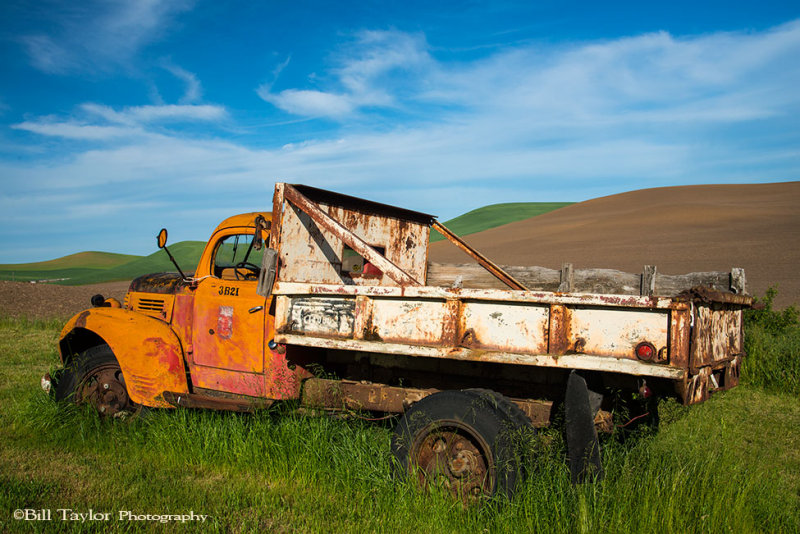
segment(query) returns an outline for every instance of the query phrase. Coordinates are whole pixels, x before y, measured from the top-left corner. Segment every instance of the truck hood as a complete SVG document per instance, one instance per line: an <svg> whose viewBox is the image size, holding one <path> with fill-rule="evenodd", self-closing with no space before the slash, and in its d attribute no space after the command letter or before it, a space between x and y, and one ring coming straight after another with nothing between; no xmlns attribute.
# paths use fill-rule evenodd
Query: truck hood
<svg viewBox="0 0 800 534"><path fill-rule="evenodd" d="M128 292L141 292L163 294L174 294L178 288L188 284L188 282L184 282L180 274L166 272L162 273L156 273L144 275L132 280ZM194 273L186 273L188 277Z"/></svg>

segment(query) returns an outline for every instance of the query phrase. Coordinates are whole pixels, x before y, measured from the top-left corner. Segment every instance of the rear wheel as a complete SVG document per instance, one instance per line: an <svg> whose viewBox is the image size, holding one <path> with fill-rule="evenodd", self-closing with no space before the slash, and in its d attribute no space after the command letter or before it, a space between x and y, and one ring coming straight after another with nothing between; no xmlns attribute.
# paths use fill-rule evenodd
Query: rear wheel
<svg viewBox="0 0 800 534"><path fill-rule="evenodd" d="M392 451L403 474L410 477L424 487L433 486L442 487L464 501L474 501L499 495L511 496L523 477L525 437L534 433L527 418L516 405L500 394L487 390L442 391L424 398L409 409L396 427L392 439Z"/></svg>
<svg viewBox="0 0 800 534"><path fill-rule="evenodd" d="M135 413L139 407L129 398L123 374L113 353L107 345L101 345L89 349L75 356L62 372L55 387L55 400L60 401L67 401L79 404L89 403L103 417L117 417L130 413Z"/></svg>

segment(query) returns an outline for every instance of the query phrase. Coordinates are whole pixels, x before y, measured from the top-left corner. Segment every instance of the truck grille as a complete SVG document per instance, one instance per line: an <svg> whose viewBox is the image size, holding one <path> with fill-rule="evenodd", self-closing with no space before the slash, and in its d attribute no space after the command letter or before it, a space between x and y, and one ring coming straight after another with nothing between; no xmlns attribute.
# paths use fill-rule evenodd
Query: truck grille
<svg viewBox="0 0 800 534"><path fill-rule="evenodd" d="M144 312L156 312L161 313L164 309L164 299L140 298L136 303L134 310Z"/></svg>
<svg viewBox="0 0 800 534"><path fill-rule="evenodd" d="M126 304L126 308L131 310L163 320L170 321L174 299L173 295L163 295L152 293L137 293L135 292L128 295Z"/></svg>

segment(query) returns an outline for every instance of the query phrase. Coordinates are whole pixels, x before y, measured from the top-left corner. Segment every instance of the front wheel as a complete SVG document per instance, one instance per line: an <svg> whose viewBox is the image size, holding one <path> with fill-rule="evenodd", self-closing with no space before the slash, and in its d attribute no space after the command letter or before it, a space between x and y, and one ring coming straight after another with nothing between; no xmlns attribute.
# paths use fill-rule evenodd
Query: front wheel
<svg viewBox="0 0 800 534"><path fill-rule="evenodd" d="M111 349L106 345L101 345L89 349L75 356L61 373L55 388L55 400L60 401L67 401L79 404L89 403L103 417L118 417L128 413L135 413L138 407L130 398L121 369Z"/></svg>
<svg viewBox="0 0 800 534"><path fill-rule="evenodd" d="M441 486L463 501L475 501L483 498L501 495L511 496L523 476L525 437L534 433L529 421L517 406L503 396L488 390L442 391L422 399L407 411L395 429L392 438L392 452L403 474L412 477L422 486Z"/></svg>

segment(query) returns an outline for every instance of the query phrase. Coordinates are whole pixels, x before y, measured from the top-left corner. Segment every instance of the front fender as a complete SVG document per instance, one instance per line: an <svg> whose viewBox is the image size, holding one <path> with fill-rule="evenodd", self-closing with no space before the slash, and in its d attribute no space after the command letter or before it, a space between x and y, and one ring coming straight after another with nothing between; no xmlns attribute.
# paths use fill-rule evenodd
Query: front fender
<svg viewBox="0 0 800 534"><path fill-rule="evenodd" d="M65 365L71 353L84 350L81 340L101 338L111 348L121 368L130 397L136 403L153 407L171 407L160 395L165 391L188 394L188 387L181 342L169 325L157 319L124 309L99 307L81 312L68 321L60 335L60 349Z"/></svg>

